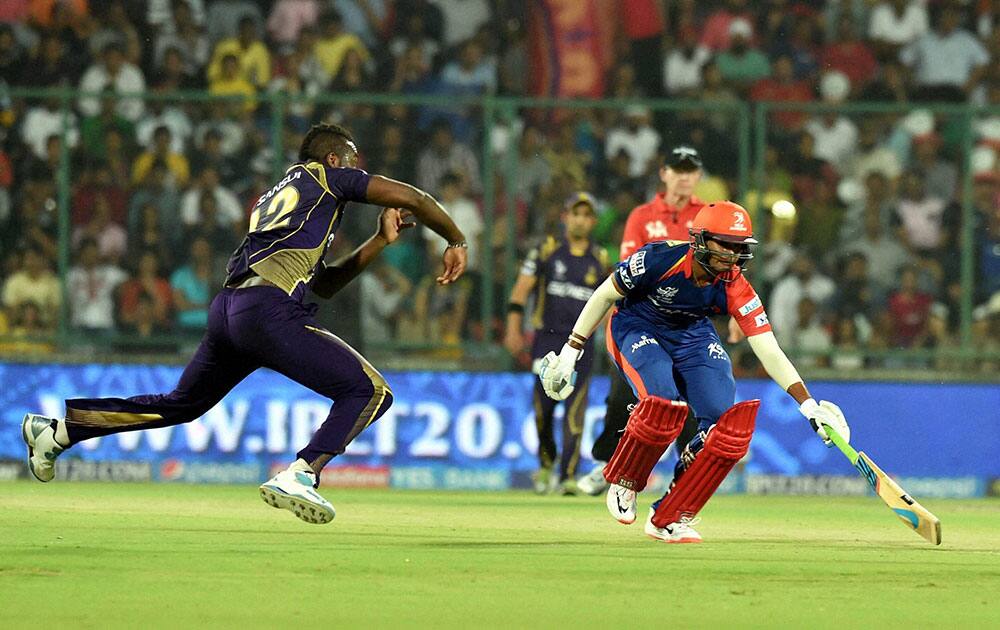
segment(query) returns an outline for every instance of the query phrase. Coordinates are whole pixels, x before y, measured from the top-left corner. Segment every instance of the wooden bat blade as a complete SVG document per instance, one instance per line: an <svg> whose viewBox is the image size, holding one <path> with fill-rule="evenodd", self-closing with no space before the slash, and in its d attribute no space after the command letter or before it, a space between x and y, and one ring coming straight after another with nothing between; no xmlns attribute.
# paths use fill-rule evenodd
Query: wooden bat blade
<svg viewBox="0 0 1000 630"><path fill-rule="evenodd" d="M897 516L903 523L915 531L929 542L936 545L940 545L942 540L941 525L940 521L936 516L913 499L906 491L875 464L864 452L860 452L855 465L883 501Z"/></svg>

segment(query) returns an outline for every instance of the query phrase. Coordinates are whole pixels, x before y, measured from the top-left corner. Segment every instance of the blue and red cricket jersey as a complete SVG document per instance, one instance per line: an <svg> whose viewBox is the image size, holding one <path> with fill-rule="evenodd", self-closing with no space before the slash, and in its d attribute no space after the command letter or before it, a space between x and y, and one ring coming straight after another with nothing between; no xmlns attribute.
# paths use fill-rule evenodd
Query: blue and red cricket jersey
<svg viewBox="0 0 1000 630"><path fill-rule="evenodd" d="M703 426L712 425L735 401L735 386L729 357L709 317L724 313L734 317L747 337L771 330L762 302L742 273L729 283L718 279L704 287L696 286L693 275L694 256L689 244L677 244L661 241L647 244L616 266L613 277L619 289L625 292L609 322L608 351L638 396L656 395L664 398L686 400Z"/></svg>

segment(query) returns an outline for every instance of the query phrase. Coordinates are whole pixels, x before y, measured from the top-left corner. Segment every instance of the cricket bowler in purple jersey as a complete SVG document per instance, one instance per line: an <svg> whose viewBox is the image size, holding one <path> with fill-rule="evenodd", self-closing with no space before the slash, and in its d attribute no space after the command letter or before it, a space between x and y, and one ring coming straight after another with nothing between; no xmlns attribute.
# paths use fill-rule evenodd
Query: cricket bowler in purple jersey
<svg viewBox="0 0 1000 630"><path fill-rule="evenodd" d="M28 448L30 470L40 482L53 479L55 458L64 450L86 439L122 432L156 428L190 422L208 411L245 377L260 367L268 367L333 400L330 414L290 467L259 487L265 502L291 511L306 522L327 523L335 517L333 506L315 491L322 468L392 404L392 391L383 376L362 356L342 340L317 324L314 318L318 305L303 301L308 290L325 299L333 295L359 273L410 224L405 219L411 214L449 241L443 255L444 270L436 281L446 285L460 278L467 264L467 249L464 235L433 197L413 186L357 169L358 152L351 134L341 126L316 124L304 137L298 159L275 186L262 195L252 210L248 234L229 260L225 285L211 303L207 332L172 393L116 398L67 400L64 420L29 414L22 421L22 434ZM377 233L351 254L328 266L323 260L350 201L386 206L379 218Z"/></svg>

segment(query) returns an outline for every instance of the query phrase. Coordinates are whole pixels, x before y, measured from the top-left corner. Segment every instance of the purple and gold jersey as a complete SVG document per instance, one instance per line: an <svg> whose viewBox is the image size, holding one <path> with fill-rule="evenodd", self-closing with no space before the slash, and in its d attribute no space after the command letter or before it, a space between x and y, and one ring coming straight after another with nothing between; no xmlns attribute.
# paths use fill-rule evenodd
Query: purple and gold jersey
<svg viewBox="0 0 1000 630"><path fill-rule="evenodd" d="M749 336L765 333L772 330L760 298L742 273L729 283L718 280L704 287L697 287L692 276L693 252L688 243L680 244L660 241L648 244L618 264L613 274L616 285L626 293L618 303L618 313L639 317L653 324L672 330L680 330L709 323L706 317L717 314L728 314L734 317L744 333Z"/></svg>
<svg viewBox="0 0 1000 630"><path fill-rule="evenodd" d="M291 296L301 297L333 240L337 228L341 222L346 204L350 201L364 202L370 177L366 171L353 168L329 168L317 162L296 163L289 167L284 178L259 198L251 214L248 234L228 262L226 286L234 286L255 274L273 283Z"/></svg>
<svg viewBox="0 0 1000 630"><path fill-rule="evenodd" d="M607 266L607 257L604 249L591 245L581 251L573 250L567 240L554 238L550 236L539 246L532 249L523 263L520 274L536 277L536 306L533 316L533 326L537 331L552 333L569 333L581 309L605 277Z"/></svg>

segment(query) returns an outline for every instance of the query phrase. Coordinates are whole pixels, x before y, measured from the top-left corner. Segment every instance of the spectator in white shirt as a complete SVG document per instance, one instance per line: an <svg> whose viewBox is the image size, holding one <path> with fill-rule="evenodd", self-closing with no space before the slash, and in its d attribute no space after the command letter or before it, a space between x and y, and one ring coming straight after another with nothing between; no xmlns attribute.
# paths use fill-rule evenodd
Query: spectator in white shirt
<svg viewBox="0 0 1000 630"><path fill-rule="evenodd" d="M463 143L456 141L450 123L444 119L439 119L432 125L428 146L419 154L416 165L417 185L432 194L439 194L441 181L444 175L449 172L459 173L466 178L467 188L471 193L478 194L482 189L478 159L473 151Z"/></svg>
<svg viewBox="0 0 1000 630"><path fill-rule="evenodd" d="M46 159L48 141L51 136L60 136L62 132L62 123L63 115L61 111L58 99L48 99L41 105L29 109L25 115L21 127L21 137L24 143L30 148L33 155L41 160ZM68 127L67 139L69 148L73 148L77 145L79 138L76 115L71 111L67 117Z"/></svg>
<svg viewBox="0 0 1000 630"><path fill-rule="evenodd" d="M698 45L697 38L692 30L684 30L679 37L678 46L670 50L664 59L663 72L663 83L666 93L673 95L682 95L689 94L701 87L703 66L711 59L711 52L706 48Z"/></svg>
<svg viewBox="0 0 1000 630"><path fill-rule="evenodd" d="M899 234L902 241L910 250L920 255L928 255L934 253L947 242L947 227L945 223L945 213L948 203L934 192L927 190L925 173L918 170L910 170L903 175L901 182L901 196L896 209L896 219L900 227Z"/></svg>
<svg viewBox="0 0 1000 630"><path fill-rule="evenodd" d="M395 337L396 323L400 317L404 316L408 300L411 296L412 285L408 278L383 258L378 258L359 279L360 287L361 332L365 344L391 342Z"/></svg>
<svg viewBox="0 0 1000 630"><path fill-rule="evenodd" d="M928 31L928 16L923 0L891 0L887 2L881 2L873 8L869 18L868 35L875 45L878 52L885 56L903 46L912 42Z"/></svg>
<svg viewBox="0 0 1000 630"><path fill-rule="evenodd" d="M805 129L814 139L814 152L813 157L826 161L839 171L845 169L850 157L854 154L857 142L857 128L851 120L835 113L825 113L806 122Z"/></svg>
<svg viewBox="0 0 1000 630"><path fill-rule="evenodd" d="M610 159L617 155L620 151L624 151L630 158L629 176L634 177L641 177L651 172L655 165L661 141L660 134L650 126L651 115L647 108L639 106L629 106L624 113L624 123L613 128L608 132L605 148L605 156Z"/></svg>
<svg viewBox="0 0 1000 630"><path fill-rule="evenodd" d="M195 225L201 221L201 196L206 193L210 194L216 199L217 217L218 224L222 227L234 228L241 225L245 218L243 209L238 199L234 193L220 184L218 172L212 167L206 167L201 174L196 185L191 187L182 197L180 204L180 214L182 223L188 227Z"/></svg>
<svg viewBox="0 0 1000 630"><path fill-rule="evenodd" d="M460 94L491 94L496 91L497 77L495 62L484 56L484 50L478 41L473 39L466 42L462 45L457 60L450 62L442 69L440 78L442 85L447 93Z"/></svg>
<svg viewBox="0 0 1000 630"><path fill-rule="evenodd" d="M828 353L832 347L832 337L824 325L816 304L812 299L807 296L801 299L798 305L798 323L789 348L807 353ZM796 364L811 367L826 365L829 357L821 356L804 356L796 359Z"/></svg>
<svg viewBox="0 0 1000 630"><path fill-rule="evenodd" d="M165 126L170 130L170 151L174 153L183 154L193 132L193 124L191 120L182 108L160 101L151 101L148 112L136 126L135 131L136 139L141 147L149 148L153 147L154 133L158 127Z"/></svg>
<svg viewBox="0 0 1000 630"><path fill-rule="evenodd" d="M492 16L490 3L485 0L429 0L437 6L445 17L444 24L443 42L446 48L455 47L464 41L473 37L483 25L487 24Z"/></svg>
<svg viewBox="0 0 1000 630"><path fill-rule="evenodd" d="M84 239L80 245L78 264L70 269L67 278L69 301L71 309L71 323L75 328L96 332L112 332L115 327L115 291L128 277L126 273L118 267L101 262L97 243L91 239Z"/></svg>
<svg viewBox="0 0 1000 630"><path fill-rule="evenodd" d="M83 75L80 84L80 91L97 94L110 87L117 94L143 92L146 86L142 72L138 67L126 61L122 45L118 42L110 42L105 46L99 63L92 64ZM131 122L136 122L142 116L144 109L143 101L139 98L123 98L118 102L117 113ZM79 101L79 109L85 116L96 116L100 111L100 100L98 96L82 96Z"/></svg>
<svg viewBox="0 0 1000 630"><path fill-rule="evenodd" d="M990 57L988 51L970 32L960 27L961 15L955 7L949 5L942 8L934 30L923 35L901 50L899 59L913 71L913 79L918 89L918 100L963 102L982 79L988 67Z"/></svg>
<svg viewBox="0 0 1000 630"><path fill-rule="evenodd" d="M807 297L820 307L835 293L836 286L831 279L816 272L813 260L810 256L802 254L794 259L790 267L790 274L776 284L772 292L768 307L769 318L775 334L782 344L791 343L799 327L799 306L802 299Z"/></svg>

